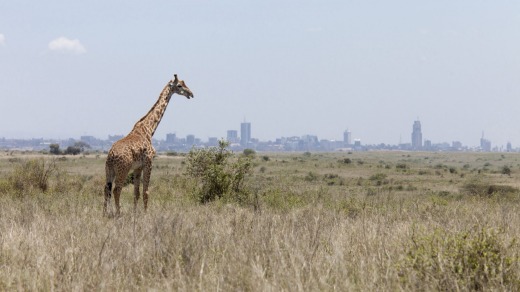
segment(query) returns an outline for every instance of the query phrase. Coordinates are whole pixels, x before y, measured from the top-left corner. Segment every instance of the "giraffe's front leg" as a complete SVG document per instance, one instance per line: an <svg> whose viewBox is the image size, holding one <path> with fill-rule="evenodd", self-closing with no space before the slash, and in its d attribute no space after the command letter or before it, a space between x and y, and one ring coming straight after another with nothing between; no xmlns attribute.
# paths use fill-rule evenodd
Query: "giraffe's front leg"
<svg viewBox="0 0 520 292"><path fill-rule="evenodd" d="M145 212L147 210L148 196L149 194L148 189L150 181L152 167L151 160L145 164L143 171L143 200L144 208Z"/></svg>
<svg viewBox="0 0 520 292"><path fill-rule="evenodd" d="M140 189L141 173L142 169L135 169L133 173L134 194L134 213L137 209L137 203L139 199L140 195Z"/></svg>

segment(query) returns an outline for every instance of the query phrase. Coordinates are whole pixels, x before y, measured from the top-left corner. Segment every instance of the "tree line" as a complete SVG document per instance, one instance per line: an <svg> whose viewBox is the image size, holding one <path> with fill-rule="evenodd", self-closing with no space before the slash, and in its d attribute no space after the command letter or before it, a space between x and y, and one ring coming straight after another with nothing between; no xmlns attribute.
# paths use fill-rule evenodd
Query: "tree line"
<svg viewBox="0 0 520 292"><path fill-rule="evenodd" d="M76 155L81 153L85 151L85 149L90 149L91 147L90 145L84 142L80 141L76 142L75 141L75 145L69 146L64 150L60 149L60 148L59 144L55 143L49 145L49 151L51 154L58 155Z"/></svg>

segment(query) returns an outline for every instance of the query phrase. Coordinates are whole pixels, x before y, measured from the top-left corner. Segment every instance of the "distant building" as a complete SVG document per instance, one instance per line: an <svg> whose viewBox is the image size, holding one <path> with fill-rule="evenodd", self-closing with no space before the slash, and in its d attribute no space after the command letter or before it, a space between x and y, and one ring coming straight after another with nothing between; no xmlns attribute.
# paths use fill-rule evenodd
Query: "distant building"
<svg viewBox="0 0 520 292"><path fill-rule="evenodd" d="M432 150L432 141L430 140L425 140L424 143L424 149L428 150Z"/></svg>
<svg viewBox="0 0 520 292"><path fill-rule="evenodd" d="M418 150L422 149L422 139L421 124L418 120L414 122L413 127L412 136L411 134L412 142L412 149L414 150Z"/></svg>
<svg viewBox="0 0 520 292"><path fill-rule="evenodd" d="M506 146L506 151L508 152L512 152L512 146L511 142L508 142Z"/></svg>
<svg viewBox="0 0 520 292"><path fill-rule="evenodd" d="M452 144L452 149L455 150L459 150L463 148L461 147L463 147L461 142L459 141L453 141Z"/></svg>
<svg viewBox="0 0 520 292"><path fill-rule="evenodd" d="M480 147L482 151L489 152L491 151L491 141L483 138L481 138L480 141Z"/></svg>
<svg viewBox="0 0 520 292"><path fill-rule="evenodd" d="M343 134L343 138L344 146L348 146L352 145L351 138L352 137L351 133L348 129L346 130L345 130Z"/></svg>
<svg viewBox="0 0 520 292"><path fill-rule="evenodd" d="M209 137L208 140L208 146L217 146L218 144L218 138L216 137Z"/></svg>
<svg viewBox="0 0 520 292"><path fill-rule="evenodd" d="M187 135L186 138L186 145L189 146L195 145L195 136L193 135Z"/></svg>
<svg viewBox="0 0 520 292"><path fill-rule="evenodd" d="M480 140L480 147L481 151L490 152L492 147L491 146L491 141L484 138L484 133L482 133L482 136Z"/></svg>
<svg viewBox="0 0 520 292"><path fill-rule="evenodd" d="M237 130L228 130L227 133L227 141L231 143L239 143L238 134Z"/></svg>
<svg viewBox="0 0 520 292"><path fill-rule="evenodd" d="M320 143L317 136L315 135L305 135L300 138L300 140L298 146L299 149L297 150L304 151L310 151L317 148L320 144Z"/></svg>
<svg viewBox="0 0 520 292"><path fill-rule="evenodd" d="M123 135L108 135L108 141L110 142L114 142L119 140L123 138L125 136Z"/></svg>
<svg viewBox="0 0 520 292"><path fill-rule="evenodd" d="M90 145L92 145L96 144L97 140L95 137L91 136L81 136L80 138L80 142L81 141Z"/></svg>
<svg viewBox="0 0 520 292"><path fill-rule="evenodd" d="M176 143L177 137L176 139L176 134L172 133L170 133L166 135L166 143L171 145Z"/></svg>
<svg viewBox="0 0 520 292"><path fill-rule="evenodd" d="M242 147L247 147L247 146L251 139L251 123L246 122L242 122L244 123L241 123L241 132L240 143Z"/></svg>

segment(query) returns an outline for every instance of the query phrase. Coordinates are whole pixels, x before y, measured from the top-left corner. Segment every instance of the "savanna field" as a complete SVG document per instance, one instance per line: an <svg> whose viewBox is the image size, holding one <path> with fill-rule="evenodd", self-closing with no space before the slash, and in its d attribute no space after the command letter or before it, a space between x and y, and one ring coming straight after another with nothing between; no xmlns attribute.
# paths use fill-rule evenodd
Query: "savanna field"
<svg viewBox="0 0 520 292"><path fill-rule="evenodd" d="M144 212L141 198L136 213L133 207L133 185L126 185L121 196L122 212L120 217L102 217L105 154L60 156L4 151L0 155L0 290L119 291L139 290L226 291L423 291L520 290L519 242L520 230L520 154L508 153L349 152L327 153L246 153L236 153L227 157L230 164L203 174L193 166L212 163L200 158L190 160L187 154L160 154L154 159L148 211ZM207 186L208 176L229 181L222 194L208 197L215 189ZM214 174L226 170L231 171L220 176Z"/></svg>

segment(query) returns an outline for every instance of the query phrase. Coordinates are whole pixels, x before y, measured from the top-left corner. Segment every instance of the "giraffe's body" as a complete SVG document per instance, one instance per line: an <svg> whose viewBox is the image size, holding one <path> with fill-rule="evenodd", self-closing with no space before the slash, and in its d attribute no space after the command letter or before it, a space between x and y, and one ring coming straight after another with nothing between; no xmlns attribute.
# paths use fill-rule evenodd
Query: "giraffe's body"
<svg viewBox="0 0 520 292"><path fill-rule="evenodd" d="M137 122L131 132L126 136L120 140L114 143L108 154L105 166L106 174L104 213L107 214L107 209L112 193L112 188L114 184L113 190L117 216L120 212L120 207L119 198L129 172L133 170L134 198L134 209L136 208L140 195L139 187L142 173L143 183L143 197L144 209L147 210L148 194L148 188L150 180L153 158L156 152L152 145L151 139L160 122L172 95L175 93L186 96L188 99L194 96L191 91L182 80L178 80L175 74L175 78L168 83L161 93L158 100L146 115Z"/></svg>

